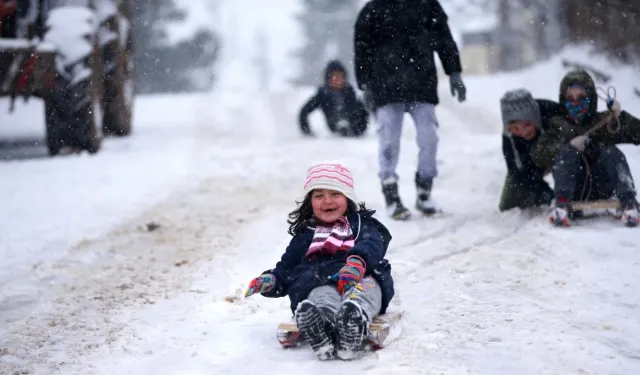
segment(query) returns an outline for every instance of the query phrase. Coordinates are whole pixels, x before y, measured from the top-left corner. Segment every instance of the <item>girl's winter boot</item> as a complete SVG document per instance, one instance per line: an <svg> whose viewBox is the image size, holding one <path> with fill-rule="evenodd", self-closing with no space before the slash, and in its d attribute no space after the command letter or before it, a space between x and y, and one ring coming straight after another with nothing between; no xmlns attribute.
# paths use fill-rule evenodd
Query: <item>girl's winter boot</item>
<svg viewBox="0 0 640 375"><path fill-rule="evenodd" d="M355 359L362 348L364 340L368 337L369 320L359 305L353 301L345 301L338 312L336 319L337 341L337 349L336 353L339 358L345 360Z"/></svg>
<svg viewBox="0 0 640 375"><path fill-rule="evenodd" d="M333 335L334 325L312 301L304 300L297 309L295 317L297 326L302 336L310 345L320 360L329 360L334 358L335 354L335 349L333 339Z"/></svg>

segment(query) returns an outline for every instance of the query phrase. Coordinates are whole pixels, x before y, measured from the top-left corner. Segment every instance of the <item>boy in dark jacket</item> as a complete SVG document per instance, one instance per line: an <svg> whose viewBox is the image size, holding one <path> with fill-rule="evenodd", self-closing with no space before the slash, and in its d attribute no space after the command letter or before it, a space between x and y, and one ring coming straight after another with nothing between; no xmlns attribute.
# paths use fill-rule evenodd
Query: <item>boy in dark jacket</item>
<svg viewBox="0 0 640 375"><path fill-rule="evenodd" d="M368 113L361 101L356 98L356 94L353 88L347 81L347 74L345 68L338 60L330 61L325 69L325 84L321 86L313 97L307 101L300 111L299 118L299 124L302 132L306 135L312 135L309 125L308 118L309 114L318 108L321 108L326 120L328 126L331 132L344 136L361 136L366 131L368 124Z"/></svg>
<svg viewBox="0 0 640 375"><path fill-rule="evenodd" d="M384 258L391 238L389 231L379 221L372 217L373 211L366 210L363 204L357 205L351 171L339 164L323 163L312 166L308 171L304 188L305 198L299 207L289 215L289 233L294 236L275 268L266 271L250 283L246 296L259 293L266 297L278 297L289 296L297 325L303 337L321 360L331 359L337 356L341 359L355 359L368 332L368 327L374 317L384 313L394 294L390 263Z"/></svg>
<svg viewBox="0 0 640 375"><path fill-rule="evenodd" d="M552 117L562 113L562 108L557 102L541 99L535 99L527 89L517 89L506 92L500 100L503 127L502 144L503 153L507 168L507 175L500 199L499 208L501 212L515 208L527 208L550 204L553 198L553 192L543 177L552 171L537 167L533 162L530 154L531 146L536 143L540 136L549 126L549 122Z"/></svg>
<svg viewBox="0 0 640 375"><path fill-rule="evenodd" d="M571 204L572 200L589 200L606 199L614 196L618 198L622 205L621 217L624 224L630 226L637 226L640 222L640 216L633 179L625 155L614 145L627 143L640 144L640 120L627 112L622 110L618 101L613 99L607 103L609 110L604 112L597 112L598 97L595 85L590 75L582 70L575 70L566 74L560 83L559 100L564 112L551 118L549 128L531 148L532 161L537 167L545 170L553 167L555 205L548 219L556 226L569 226L572 214Z"/></svg>
<svg viewBox="0 0 640 375"><path fill-rule="evenodd" d="M410 212L403 204L398 193L398 176L396 172L399 156L403 119L406 111L410 114L416 126L416 138L419 149L418 162L415 177L417 196L415 208L422 213L429 215L440 211L431 195L433 181L437 175L436 156L439 140L437 132L438 125L435 108L439 101L437 90L438 78L433 52L437 52L445 72L450 78L451 95L457 94L459 102L465 100L466 90L461 78L461 66L459 52L448 26L448 17L437 0L372 0L367 3L358 16L355 26L355 58L354 62L358 87L367 93L376 109L375 117L379 126L379 176L388 213L393 219L404 220L410 218Z"/></svg>

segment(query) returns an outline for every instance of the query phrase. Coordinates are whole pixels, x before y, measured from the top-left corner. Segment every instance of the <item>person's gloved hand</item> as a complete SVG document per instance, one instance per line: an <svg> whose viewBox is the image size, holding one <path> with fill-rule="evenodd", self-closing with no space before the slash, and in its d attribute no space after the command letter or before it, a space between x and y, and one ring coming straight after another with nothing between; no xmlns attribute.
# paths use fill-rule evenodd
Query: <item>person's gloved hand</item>
<svg viewBox="0 0 640 375"><path fill-rule="evenodd" d="M308 120L304 119L300 119L299 122L300 128L303 134L304 135L313 137L314 135L310 128Z"/></svg>
<svg viewBox="0 0 640 375"><path fill-rule="evenodd" d="M462 102L466 100L466 88L461 78L460 73L454 73L450 75L450 84L451 94L455 97L457 92L459 102Z"/></svg>
<svg viewBox="0 0 640 375"><path fill-rule="evenodd" d="M245 297L248 297L256 293L264 293L270 291L274 287L276 279L275 276L269 273L267 273L253 279L250 283L245 293Z"/></svg>
<svg viewBox="0 0 640 375"><path fill-rule="evenodd" d="M361 257L353 255L347 258L345 266L337 273L332 276L332 280L337 281L337 286L338 292L342 295L357 284L364 276L366 269L366 263Z"/></svg>
<svg viewBox="0 0 640 375"><path fill-rule="evenodd" d="M568 142L580 152L584 152L590 141L589 136L587 135L579 135L581 136L577 136L572 139Z"/></svg>
<svg viewBox="0 0 640 375"><path fill-rule="evenodd" d="M608 100L607 101L607 108L613 113L615 117L619 117L622 111L620 102L617 100L612 98Z"/></svg>

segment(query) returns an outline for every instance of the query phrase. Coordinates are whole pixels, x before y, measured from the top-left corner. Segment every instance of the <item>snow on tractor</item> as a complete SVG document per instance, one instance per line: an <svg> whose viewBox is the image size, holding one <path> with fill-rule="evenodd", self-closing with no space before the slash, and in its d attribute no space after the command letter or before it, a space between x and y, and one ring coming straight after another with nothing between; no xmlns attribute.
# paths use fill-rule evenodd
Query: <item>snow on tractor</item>
<svg viewBox="0 0 640 375"><path fill-rule="evenodd" d="M0 97L11 97L10 112L16 99L22 97L25 101L32 96L42 98L45 106L46 138L50 155L58 155L63 148L80 149L93 153L99 150L103 135L127 136L131 131L133 92L133 75L131 21L131 0L0 0Z"/></svg>

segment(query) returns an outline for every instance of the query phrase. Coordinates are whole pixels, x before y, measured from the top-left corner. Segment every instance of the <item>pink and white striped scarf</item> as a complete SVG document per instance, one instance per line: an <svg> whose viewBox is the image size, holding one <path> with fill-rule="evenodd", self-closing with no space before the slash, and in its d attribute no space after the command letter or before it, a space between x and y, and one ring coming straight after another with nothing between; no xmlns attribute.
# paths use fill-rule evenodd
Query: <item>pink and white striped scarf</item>
<svg viewBox="0 0 640 375"><path fill-rule="evenodd" d="M316 225L315 232L310 246L306 255L306 257L310 259L315 257L327 255L331 256L335 255L338 251L346 251L355 246L355 239L348 220L343 216L338 219L333 225L324 225L320 224Z"/></svg>

